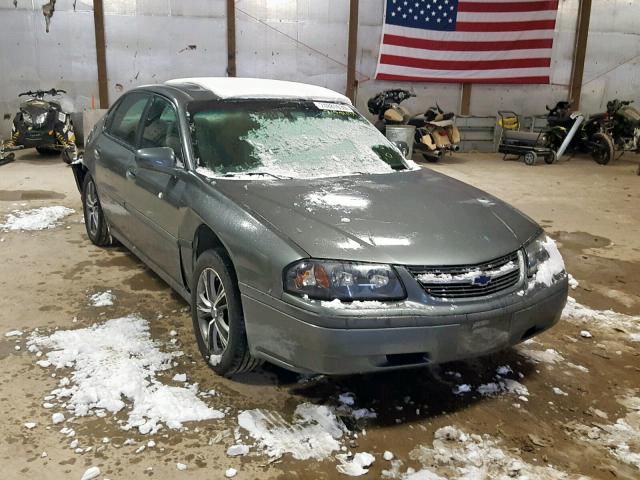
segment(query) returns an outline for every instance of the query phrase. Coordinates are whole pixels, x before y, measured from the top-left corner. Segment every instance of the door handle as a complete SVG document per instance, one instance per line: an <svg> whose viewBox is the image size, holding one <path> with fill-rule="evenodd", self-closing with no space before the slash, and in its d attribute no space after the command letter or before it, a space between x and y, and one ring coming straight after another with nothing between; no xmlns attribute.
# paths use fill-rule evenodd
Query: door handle
<svg viewBox="0 0 640 480"><path fill-rule="evenodd" d="M128 168L126 171L126 175L127 179L131 180L135 180L136 176L136 170L132 168Z"/></svg>

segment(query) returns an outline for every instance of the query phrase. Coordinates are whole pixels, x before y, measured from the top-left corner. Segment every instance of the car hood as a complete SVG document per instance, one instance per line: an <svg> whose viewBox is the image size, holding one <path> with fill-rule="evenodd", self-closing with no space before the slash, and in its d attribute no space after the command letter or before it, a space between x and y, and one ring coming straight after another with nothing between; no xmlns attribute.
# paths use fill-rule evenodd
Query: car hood
<svg viewBox="0 0 640 480"><path fill-rule="evenodd" d="M312 257L410 265L455 265L480 263L511 253L536 234L540 226L512 207L480 190L441 174L428 170L416 170L380 175L362 175L315 179L262 181L218 180L215 187L297 244Z"/></svg>

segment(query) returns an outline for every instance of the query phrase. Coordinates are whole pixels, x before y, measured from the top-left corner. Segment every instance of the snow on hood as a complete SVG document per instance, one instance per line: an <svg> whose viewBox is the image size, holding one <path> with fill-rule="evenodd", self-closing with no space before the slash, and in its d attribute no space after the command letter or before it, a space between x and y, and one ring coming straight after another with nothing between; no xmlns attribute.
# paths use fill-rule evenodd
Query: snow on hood
<svg viewBox="0 0 640 480"><path fill-rule="evenodd" d="M476 264L512 253L540 230L534 221L492 196L486 203L487 194L463 183L434 172L421 170L390 173L301 180L234 182L218 181L215 187L236 202L279 230L312 257L413 265L439 265Z"/></svg>

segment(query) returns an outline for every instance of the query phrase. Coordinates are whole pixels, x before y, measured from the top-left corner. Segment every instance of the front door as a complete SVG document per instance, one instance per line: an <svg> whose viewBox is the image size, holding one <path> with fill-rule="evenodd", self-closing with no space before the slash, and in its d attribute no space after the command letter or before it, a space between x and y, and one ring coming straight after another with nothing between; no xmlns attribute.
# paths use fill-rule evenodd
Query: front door
<svg viewBox="0 0 640 480"><path fill-rule="evenodd" d="M138 219L139 227L132 241L149 259L178 282L181 274L179 257L178 234L181 210L183 211L183 195L186 185L184 179L187 173L184 166L184 160L177 109L166 99L155 95L146 112L142 123L139 148L169 147L173 149L176 159L175 172L171 174L162 173L140 168L135 168L135 176L131 180L132 188L129 200L129 209Z"/></svg>

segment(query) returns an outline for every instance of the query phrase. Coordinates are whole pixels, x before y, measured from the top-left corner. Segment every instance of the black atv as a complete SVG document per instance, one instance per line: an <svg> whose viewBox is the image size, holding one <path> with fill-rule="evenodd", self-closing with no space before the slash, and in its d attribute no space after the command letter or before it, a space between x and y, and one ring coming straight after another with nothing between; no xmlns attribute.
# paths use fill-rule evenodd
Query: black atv
<svg viewBox="0 0 640 480"><path fill-rule="evenodd" d="M614 156L614 147L613 140L607 132L607 114L595 114L586 119L584 115L580 112L572 110L570 102L560 101L552 108L546 107L548 112L547 119L549 128L546 132L549 144L556 152L558 160L567 151L573 153L590 153L596 162L603 165L608 164Z"/></svg>
<svg viewBox="0 0 640 480"><path fill-rule="evenodd" d="M19 112L14 116L11 138L0 145L0 164L13 160L14 156L13 151L24 148L34 148L42 155L55 155L62 152L64 161L71 164L77 157L77 148L75 144L75 133L70 114L64 111L59 102L52 99L45 100L45 96L55 97L67 91L55 89L23 92L18 97L28 96L32 98L21 102Z"/></svg>

